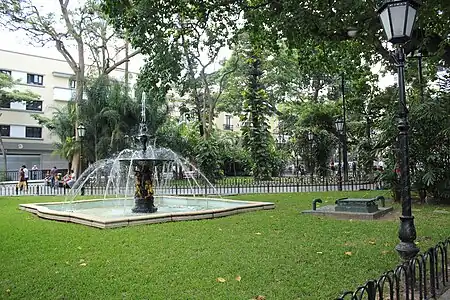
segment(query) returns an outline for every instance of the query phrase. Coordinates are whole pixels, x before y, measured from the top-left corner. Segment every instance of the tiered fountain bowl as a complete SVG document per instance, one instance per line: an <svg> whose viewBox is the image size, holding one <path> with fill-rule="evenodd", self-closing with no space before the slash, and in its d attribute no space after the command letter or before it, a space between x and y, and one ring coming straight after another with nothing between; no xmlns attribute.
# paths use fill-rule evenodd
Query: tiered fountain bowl
<svg viewBox="0 0 450 300"><path fill-rule="evenodd" d="M210 219L251 211L273 209L275 204L267 202L255 202L224 199L202 173L186 160L169 149L150 147L144 151L128 149L122 151L113 158L99 161L87 168L74 185L64 202L59 202L28 204L21 204L19 208L33 213L40 217L45 219L69 222L100 228L109 228L174 221ZM197 174L186 178L177 176L177 174Z"/></svg>

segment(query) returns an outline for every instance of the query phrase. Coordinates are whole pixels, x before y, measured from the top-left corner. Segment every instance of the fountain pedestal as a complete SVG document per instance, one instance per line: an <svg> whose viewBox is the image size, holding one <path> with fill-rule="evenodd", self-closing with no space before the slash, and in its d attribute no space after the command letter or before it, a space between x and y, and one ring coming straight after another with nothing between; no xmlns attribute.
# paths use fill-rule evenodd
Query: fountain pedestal
<svg viewBox="0 0 450 300"><path fill-rule="evenodd" d="M135 205L131 212L135 213L153 213L157 211L157 209L154 205L154 194L153 187L152 172L148 164L138 165L135 174L135 195L134 197L135 201Z"/></svg>

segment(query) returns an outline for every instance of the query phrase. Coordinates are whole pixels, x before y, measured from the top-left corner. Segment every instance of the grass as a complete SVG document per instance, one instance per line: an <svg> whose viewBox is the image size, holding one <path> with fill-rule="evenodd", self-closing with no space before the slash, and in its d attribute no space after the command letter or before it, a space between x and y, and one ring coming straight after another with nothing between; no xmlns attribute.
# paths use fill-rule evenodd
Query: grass
<svg viewBox="0 0 450 300"><path fill-rule="evenodd" d="M276 202L276 210L247 213L219 219L159 224L107 230L101 230L74 224L43 220L18 209L18 203L56 201L62 198L40 197L0 198L0 299L228 299L251 299L261 294L268 299L334 299L342 290L351 289L395 266L400 260L393 249L397 242L398 218L374 221L339 220L299 214L301 210L310 209L312 199L319 197L331 204L336 198L346 195L354 197L373 197L381 192L317 193L254 195L239 195L238 199ZM447 237L450 219L446 214L433 213L435 206L416 206L415 213L419 246L424 249ZM222 283L216 281L219 277L227 280ZM242 281L235 280L238 275Z"/></svg>

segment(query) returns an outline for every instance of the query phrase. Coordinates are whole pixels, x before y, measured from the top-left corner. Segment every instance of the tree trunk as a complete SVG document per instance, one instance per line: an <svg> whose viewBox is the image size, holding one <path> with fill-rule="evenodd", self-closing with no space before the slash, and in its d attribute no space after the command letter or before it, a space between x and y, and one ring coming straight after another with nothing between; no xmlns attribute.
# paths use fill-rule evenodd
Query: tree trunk
<svg viewBox="0 0 450 300"><path fill-rule="evenodd" d="M80 138L78 135L77 128L80 124L80 106L83 100L84 89L85 79L85 69L84 50L84 46L82 41L77 43L78 53L78 66L75 70L76 85L75 100L76 105L75 106L76 117L75 128L75 138L77 142L80 142ZM72 161L72 165L74 167L76 174L79 174L80 164L79 165L80 159L80 153L77 153L74 157Z"/></svg>
<svg viewBox="0 0 450 300"><path fill-rule="evenodd" d="M124 79L126 94L128 95L129 76L129 60L127 60L125 61L124 72ZM125 57L128 57L129 55L129 43L127 39L125 42Z"/></svg>

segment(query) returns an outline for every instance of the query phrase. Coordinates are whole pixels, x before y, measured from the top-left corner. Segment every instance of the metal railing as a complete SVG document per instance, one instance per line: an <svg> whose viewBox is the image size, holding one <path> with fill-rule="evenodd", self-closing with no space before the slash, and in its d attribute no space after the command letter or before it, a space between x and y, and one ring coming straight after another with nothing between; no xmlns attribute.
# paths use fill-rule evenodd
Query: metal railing
<svg viewBox="0 0 450 300"><path fill-rule="evenodd" d="M450 243L450 237L443 242L439 243L425 252L406 262L399 265L394 269L386 272L376 280L369 280L364 285L359 287L354 291L347 291L335 300L360 300L365 299L369 300L396 299L416 300L429 299L434 299L449 285L448 266L448 247Z"/></svg>
<svg viewBox="0 0 450 300"><path fill-rule="evenodd" d="M308 177L283 177L262 181L256 181L251 178L228 178L217 181L212 185L205 181L200 179L178 179L154 181L155 195L219 195L265 193L306 192L333 191L339 191L339 185L335 179L331 178L312 178ZM64 195L69 193L70 189L63 187L52 187L47 183L30 183L27 189L20 190L16 184L5 184L0 187L0 196L27 195ZM107 177L94 178L85 185L85 195L103 195L116 194L117 189L107 188ZM369 181L361 180L350 180L342 184L342 191L372 190L377 188L377 184Z"/></svg>
<svg viewBox="0 0 450 300"><path fill-rule="evenodd" d="M0 171L0 181L18 181L19 179L19 170L15 171L16 170L11 170L4 172L5 171ZM29 169L29 180L44 180L48 172L50 172L50 169L34 170ZM64 175L67 173L68 169L58 169L57 173L62 173L60 174Z"/></svg>

